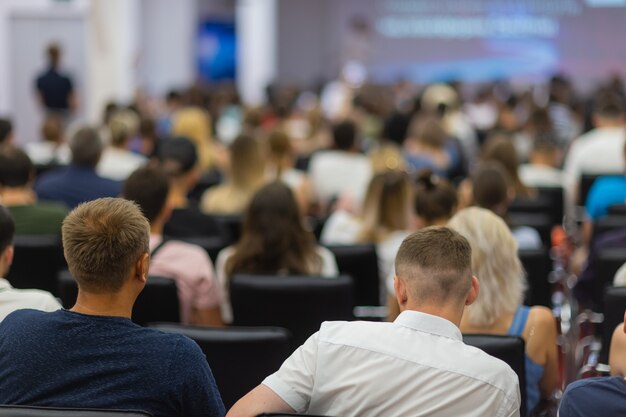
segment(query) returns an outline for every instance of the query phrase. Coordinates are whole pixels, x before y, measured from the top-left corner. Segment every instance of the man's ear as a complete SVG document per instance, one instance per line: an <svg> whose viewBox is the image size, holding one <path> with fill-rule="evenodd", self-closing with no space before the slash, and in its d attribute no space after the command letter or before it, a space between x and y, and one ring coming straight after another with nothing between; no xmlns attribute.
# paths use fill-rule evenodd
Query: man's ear
<svg viewBox="0 0 626 417"><path fill-rule="evenodd" d="M404 310L408 300L408 294L406 284L403 279L402 279L396 275L394 277L394 288L398 304L401 310Z"/></svg>
<svg viewBox="0 0 626 417"><path fill-rule="evenodd" d="M136 263L136 269L135 278L141 281L145 284L147 280L149 271L149 267L150 257L148 253L143 253Z"/></svg>
<svg viewBox="0 0 626 417"><path fill-rule="evenodd" d="M469 292L466 298L465 305L468 306L474 303L477 298L479 294L479 288L480 286L478 278L476 276L472 276L471 283L471 287Z"/></svg>

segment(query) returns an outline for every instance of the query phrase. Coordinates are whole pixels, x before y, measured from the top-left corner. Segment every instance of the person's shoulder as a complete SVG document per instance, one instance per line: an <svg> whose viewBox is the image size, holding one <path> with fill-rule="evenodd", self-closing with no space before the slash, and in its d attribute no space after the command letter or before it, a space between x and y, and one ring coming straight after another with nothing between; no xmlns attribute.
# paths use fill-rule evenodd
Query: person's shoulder
<svg viewBox="0 0 626 417"><path fill-rule="evenodd" d="M177 257L183 257L187 259L194 260L200 260L205 261L208 257L208 255L204 249L200 246L196 244L187 242L180 240L172 239L167 241L164 245L163 249L165 249L169 252L176 252Z"/></svg>
<svg viewBox="0 0 626 417"><path fill-rule="evenodd" d="M353 339L355 340L362 337L367 334L378 335L385 329L391 329L392 323L382 322L358 321L326 321L321 324L319 332L319 338L320 342L346 343L349 344Z"/></svg>
<svg viewBox="0 0 626 417"><path fill-rule="evenodd" d="M31 308L24 308L22 309L16 310L8 314L4 319L0 321L0 326L7 328L14 327L21 330L29 327L30 323L34 323L43 326L51 319L56 312L47 312Z"/></svg>
<svg viewBox="0 0 626 417"><path fill-rule="evenodd" d="M536 323L540 325L554 325L555 321L554 314L550 308L543 306L534 306L530 308L529 319L531 319Z"/></svg>
<svg viewBox="0 0 626 417"><path fill-rule="evenodd" d="M569 384L566 389L564 395L578 395L573 392L575 391L584 390L597 390L612 389L616 387L622 390L626 393L626 381L621 377L594 377L590 378L580 379Z"/></svg>

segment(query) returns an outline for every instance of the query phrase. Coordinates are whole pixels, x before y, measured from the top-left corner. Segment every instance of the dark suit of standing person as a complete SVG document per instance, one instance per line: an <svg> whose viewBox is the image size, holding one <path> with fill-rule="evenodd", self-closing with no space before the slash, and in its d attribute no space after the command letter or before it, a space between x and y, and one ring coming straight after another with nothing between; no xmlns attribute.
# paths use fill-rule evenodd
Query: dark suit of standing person
<svg viewBox="0 0 626 417"><path fill-rule="evenodd" d="M47 113L55 113L64 116L68 116L76 110L76 102L72 80L68 75L64 74L59 71L59 66L61 58L61 50L59 46L55 44L51 44L47 49L48 69L38 76L36 80L36 88L40 103Z"/></svg>
<svg viewBox="0 0 626 417"><path fill-rule="evenodd" d="M185 336L166 333L134 324L130 319L134 303L146 284L150 259L149 250L150 225L136 204L120 198L103 198L80 205L67 216L63 224L62 234L64 251L68 266L78 285L78 297L72 309L47 313L30 309L18 310L8 315L0 324L0 404L58 407L142 410L156 417L187 416L192 417L222 417L226 412L205 356L197 344Z"/></svg>

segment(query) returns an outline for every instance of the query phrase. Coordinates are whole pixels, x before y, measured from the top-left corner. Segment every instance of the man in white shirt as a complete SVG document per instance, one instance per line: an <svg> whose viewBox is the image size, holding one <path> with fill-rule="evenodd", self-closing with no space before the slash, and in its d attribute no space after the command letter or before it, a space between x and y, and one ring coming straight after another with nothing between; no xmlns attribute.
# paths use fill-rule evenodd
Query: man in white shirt
<svg viewBox="0 0 626 417"><path fill-rule="evenodd" d="M545 134L534 137L532 150L530 154L529 163L520 165L519 170L519 175L522 182L529 187L563 187L563 172L559 169L561 158L556 136L552 134Z"/></svg>
<svg viewBox="0 0 626 417"><path fill-rule="evenodd" d="M471 305L478 295L479 288L478 279L471 274L471 248L466 239L448 228L432 227L414 233L404 240L396 256L394 285L398 303L402 312L393 323L359 322L327 322L284 362L281 368L234 405L226 417L249 417L265 412L292 412L346 417L403 416L433 415L450 416L519 416L520 394L517 375L505 363L463 343L459 326L465 305Z"/></svg>
<svg viewBox="0 0 626 417"><path fill-rule="evenodd" d="M128 150L128 143L137 132L139 123L138 118L132 111L127 110L117 112L113 115L109 123L110 145L105 148L99 161L96 170L99 175L103 177L118 181L124 181L133 172L147 163L147 159L141 155L136 154Z"/></svg>
<svg viewBox="0 0 626 417"><path fill-rule="evenodd" d="M0 206L0 322L13 311L27 308L45 311L54 311L61 308L59 302L49 293L44 291L32 289L26 290L14 289L6 279L2 278L8 271L13 259L14 249L12 244L15 231L15 224L10 213L4 206ZM38 262L35 258L33 261Z"/></svg>
<svg viewBox="0 0 626 417"><path fill-rule="evenodd" d="M309 168L309 173L314 194L325 208L334 198L345 197L351 198L355 209L359 209L372 175L372 169L369 159L358 151L357 136L357 129L355 124L349 121L345 121L333 126L334 149L316 153L311 160Z"/></svg>
<svg viewBox="0 0 626 417"><path fill-rule="evenodd" d="M620 98L611 93L606 93L598 98L595 105L593 119L594 129L574 140L565 159L564 168L564 184L568 213L573 213L573 208L577 203L579 182L583 174L600 174L623 173L624 167L623 151L626 133L624 126L624 111L623 104ZM585 205L584 201L579 205Z"/></svg>

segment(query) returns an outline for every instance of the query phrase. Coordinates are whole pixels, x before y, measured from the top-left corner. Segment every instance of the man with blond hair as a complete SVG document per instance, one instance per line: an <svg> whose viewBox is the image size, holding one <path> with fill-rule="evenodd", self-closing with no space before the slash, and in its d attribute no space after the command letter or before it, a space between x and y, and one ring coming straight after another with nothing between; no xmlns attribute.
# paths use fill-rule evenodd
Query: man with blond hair
<svg viewBox="0 0 626 417"><path fill-rule="evenodd" d="M12 313L0 324L0 404L138 410L142 410L154 416L223 416L225 410L210 369L200 348L188 338L138 326L130 320L133 304L148 280L149 250L149 223L134 203L120 198L103 198L79 205L65 219L62 230L63 244L68 266L79 287L77 301L71 309L48 313L32 310L23 310Z"/></svg>
<svg viewBox="0 0 626 417"><path fill-rule="evenodd" d="M464 344L459 327L465 306L472 304L478 295L478 279L471 274L471 249L467 239L448 228L432 227L413 233L404 240L396 256L394 286L398 303L402 312L393 323L357 322L327 322L283 363L282 367L234 405L227 417L249 417L268 412L293 412L347 417L402 416L432 415L443 416L520 416L520 396L518 378L509 366L478 349Z"/></svg>

